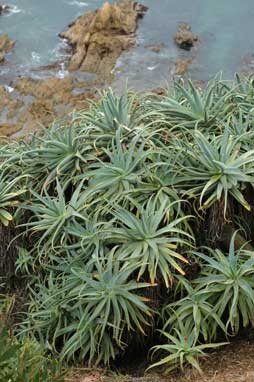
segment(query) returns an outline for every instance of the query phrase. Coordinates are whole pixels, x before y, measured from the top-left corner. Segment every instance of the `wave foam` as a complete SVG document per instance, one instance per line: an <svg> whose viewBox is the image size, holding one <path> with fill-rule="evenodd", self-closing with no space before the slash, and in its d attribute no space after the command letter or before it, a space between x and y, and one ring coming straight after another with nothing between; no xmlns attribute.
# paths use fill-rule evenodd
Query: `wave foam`
<svg viewBox="0 0 254 382"><path fill-rule="evenodd" d="M39 53L33 51L31 54L32 62L36 64L39 64L41 60L41 55L40 57Z"/></svg>
<svg viewBox="0 0 254 382"><path fill-rule="evenodd" d="M87 7L90 5L87 3L82 1L74 0L70 2L67 4L74 5L75 5L79 7Z"/></svg>
<svg viewBox="0 0 254 382"><path fill-rule="evenodd" d="M9 7L10 7L8 11L8 15L7 13L6 16L12 16L14 14L23 13L24 11L22 9L18 8L18 6L10 4L9 3Z"/></svg>

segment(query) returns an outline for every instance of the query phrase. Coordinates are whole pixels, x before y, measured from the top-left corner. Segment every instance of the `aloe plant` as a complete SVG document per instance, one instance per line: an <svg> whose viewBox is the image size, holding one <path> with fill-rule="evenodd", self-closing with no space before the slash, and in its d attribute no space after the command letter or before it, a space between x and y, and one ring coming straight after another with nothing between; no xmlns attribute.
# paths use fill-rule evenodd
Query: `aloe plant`
<svg viewBox="0 0 254 382"><path fill-rule="evenodd" d="M236 73L235 78L235 87L232 96L239 109L243 112L245 116L249 116L253 109L254 103L253 105L254 85L254 80L252 76L250 76L247 78L242 77Z"/></svg>
<svg viewBox="0 0 254 382"><path fill-rule="evenodd" d="M4 225L4 226L8 226L11 221L13 220L13 216L11 212L14 208L16 206L20 203L20 196L25 193L25 189L23 186L20 190L17 186L17 183L20 181L22 176L19 176L13 179L7 175L7 170L1 171L0 169L0 223Z"/></svg>
<svg viewBox="0 0 254 382"><path fill-rule="evenodd" d="M139 331L143 336L152 319L152 311L145 303L149 300L142 296L141 289L153 287L150 283L139 283L129 279L136 266L121 265L114 258L114 250L103 260L93 260L90 267L81 267L81 263L76 262L70 270L66 269L64 278L55 279L52 272L47 285L42 286L41 282L36 284L38 292L33 292L33 298L34 304L32 304L26 320L23 324L22 335L34 331L45 344L49 344L52 349L56 350L59 339L64 339L64 345L60 357L69 359L77 357L81 359L84 355L89 355L90 362L103 360L106 364L114 357L116 348L125 348L123 335L134 330Z"/></svg>
<svg viewBox="0 0 254 382"><path fill-rule="evenodd" d="M232 233L241 221L249 228L241 241L253 239L252 199L251 192L254 182L253 109L253 80L237 79L236 83L224 82L217 78L202 89L190 82L187 87L180 83L174 83L174 92L162 96L146 95L141 97L127 92L118 96L110 89L102 93L99 102L91 102L89 110L74 112L71 123L56 124L19 142L8 143L0 148L0 221L2 236L6 233L5 226L15 217L22 239L16 260L16 272L26 278L28 298L27 311L22 323L17 326L18 338L35 337L41 346L66 362L74 361L108 365L132 346L137 337L145 343L145 335L163 327L168 343L154 348L156 357L163 350L170 354L156 365L168 365L170 370L189 362L198 369L198 358L219 333L226 336L237 333L241 327L252 324L254 295L252 242L244 248L235 248L232 240L228 255L223 247L226 240L218 240L219 249L195 248L196 242L211 246L208 233L214 228L215 235Z"/></svg>
<svg viewBox="0 0 254 382"><path fill-rule="evenodd" d="M40 195L31 189L31 193L34 199L28 204L23 204L21 208L31 211L33 214L33 221L29 222L24 226L37 235L37 249L40 254L46 249L55 249L66 242L66 233L65 229L67 226L69 221L76 218L83 219L82 214L78 211L80 207L78 201L82 186L81 182L73 194L69 202L66 202L64 192L59 182L57 180L56 192L57 190L57 196L51 196L45 190L45 196Z"/></svg>
<svg viewBox="0 0 254 382"><path fill-rule="evenodd" d="M103 200L107 204L113 205L116 203L120 203L120 199L126 199L129 195L141 181L142 177L145 177L146 171L146 167L145 162L146 158L150 156L152 152L144 149L144 143L139 144L140 137L138 136L129 142L127 148L124 142L121 142L121 133L120 131L116 134L115 143L113 140L111 147L103 150L105 155L101 158L97 158L89 167L88 171L85 173L85 177L89 177L89 187L87 191L90 198L94 199L92 203L96 203L99 199L101 205Z"/></svg>
<svg viewBox="0 0 254 382"><path fill-rule="evenodd" d="M209 300L212 294L205 289L200 289L200 286L193 288L191 284L186 281L184 285L187 290L187 295L184 297L170 304L166 305L163 311L163 316L169 318L165 320L164 331L178 328L179 331L183 324L187 333L193 333L196 340L203 338L204 342L210 342L215 339L219 328L227 335L227 331L220 317L216 312L213 305Z"/></svg>
<svg viewBox="0 0 254 382"><path fill-rule="evenodd" d="M181 249L190 247L193 243L193 238L191 234L182 229L182 223L188 220L191 216L176 217L163 226L163 222L169 212L174 205L165 200L158 209L155 200L150 200L145 207L139 209L136 215L125 210L121 209L113 213L122 227L113 229L111 234L111 238L116 243L123 243L116 254L118 259L122 261L139 264L138 281L147 270L152 283L154 283L160 273L167 288L172 281L175 270L183 274L185 273L178 261L187 264L187 260L181 253Z"/></svg>
<svg viewBox="0 0 254 382"><path fill-rule="evenodd" d="M82 172L82 168L86 168L88 162L93 158L93 147L87 141L85 136L73 125L65 125L61 126L52 126L51 129L45 129L43 136L35 133L30 140L29 144L25 141L21 141L18 147L12 145L12 156L9 147L4 147L2 154L7 163L18 170L22 169L22 173L27 175L29 182L29 186L33 185L33 189L40 192L43 188L47 190L56 179L62 179L63 183Z"/></svg>
<svg viewBox="0 0 254 382"><path fill-rule="evenodd" d="M108 89L100 94L100 101L98 102L90 101L90 110L86 111L76 112L73 118L73 122L78 125L83 133L87 134L92 144L97 148L106 147L109 142L114 138L116 131L120 128L128 135L135 129L139 127L143 118L139 101L135 94L130 94L126 89L123 94L119 96L115 94L111 88Z"/></svg>
<svg viewBox="0 0 254 382"><path fill-rule="evenodd" d="M218 97L218 89L219 83L215 81L211 81L204 90L201 90L190 81L189 80L187 89L178 82L174 82L174 94L172 95L168 94L159 101L152 102L149 106L153 109L157 110L160 115L171 122L171 125L182 125L186 127L193 128L200 126L204 126L207 128L211 127L216 124L217 121L223 120L225 115L227 115L232 108L226 101L229 96L230 91L226 91Z"/></svg>
<svg viewBox="0 0 254 382"><path fill-rule="evenodd" d="M214 250L210 248L206 249L209 255L199 252L195 252L194 255L205 261L204 262L201 269L201 275L194 281L197 285L211 295L210 300L214 307L214 312L222 319L226 314L226 327L231 329L234 334L238 333L242 321L244 328L253 323L254 305L254 283L253 279L254 269L254 252L246 250L243 247L236 251L234 243L237 231L235 232L231 239L228 256L219 249Z"/></svg>
<svg viewBox="0 0 254 382"><path fill-rule="evenodd" d="M228 343L223 343L197 344L194 332L188 333L183 330L181 333L178 329L175 329L176 336L167 333L166 331L161 331L162 336L167 340L167 343L162 345L157 345L152 348L153 355L158 352L166 353L168 354L159 361L150 366L148 370L152 368L157 367L166 366L165 374L167 374L174 370L180 367L183 371L184 366L186 363L190 365L197 370L202 374L202 370L199 364L199 359L205 356L204 350L209 349L214 349L221 346L225 345Z"/></svg>
<svg viewBox="0 0 254 382"><path fill-rule="evenodd" d="M138 283L134 281L127 281L137 266L125 266L121 267L118 261L114 262L114 250L107 257L105 266L99 262L95 263L95 275L88 275L81 269L73 269L72 272L80 281L80 285L69 294L72 300L78 304L81 299L85 307L85 319L82 319L79 326L80 331L85 331L86 325L95 320L99 319L103 321L101 328L101 338L102 338L106 327L109 326L112 328L113 337L120 345L123 332L123 328L126 326L128 330L133 330L133 325L144 334L143 327L149 324L147 320L151 315L151 311L145 303L146 299L135 294L136 291L142 288L148 288L152 285L148 283Z"/></svg>
<svg viewBox="0 0 254 382"><path fill-rule="evenodd" d="M43 186L45 189L57 177L64 177L68 179L81 172L82 167L88 163L92 158L92 146L86 143L86 138L81 134L75 130L74 126L66 126L56 129L46 130L43 139L39 136L37 137L38 143L38 147L33 151L28 152L23 156L23 160L35 160L39 163L43 164L40 169L45 171L45 178Z"/></svg>
<svg viewBox="0 0 254 382"><path fill-rule="evenodd" d="M92 258L90 257L95 254L101 257L105 251L106 247L106 242L107 232L111 227L111 222L100 221L99 222L95 216L92 217L83 215L82 218L82 223L75 221L70 221L66 228L66 232L68 233L69 239L67 247L69 249L75 251L76 254L82 253L82 257L84 261L87 261Z"/></svg>
<svg viewBox="0 0 254 382"><path fill-rule="evenodd" d="M244 197L243 191L244 185L253 183L254 165L254 149L242 154L240 150L241 145L238 138L231 137L226 129L222 136L214 137L210 140L199 131L194 131L194 142L186 148L183 161L179 173L179 177L176 181L186 190L185 192L188 197L195 198L199 197L199 202L200 208L205 209L209 208L217 201L223 201L224 207L224 216L226 217L229 195L233 198L246 209L250 211L250 206Z"/></svg>

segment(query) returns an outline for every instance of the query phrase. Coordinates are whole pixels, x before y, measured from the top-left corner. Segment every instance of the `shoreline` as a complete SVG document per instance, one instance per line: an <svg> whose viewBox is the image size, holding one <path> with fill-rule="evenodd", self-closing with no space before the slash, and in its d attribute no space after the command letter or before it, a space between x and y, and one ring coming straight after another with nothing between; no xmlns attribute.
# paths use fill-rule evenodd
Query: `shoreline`
<svg viewBox="0 0 254 382"><path fill-rule="evenodd" d="M136 31L138 27L138 20L144 16L148 8L130 0L121 0L115 5L106 4L94 12L86 12L70 24L65 32L59 34L64 41L68 41L65 63L59 62L40 67L31 71L31 76L20 76L13 80L10 75L5 80L1 78L0 92L1 96L0 105L0 137L16 138L38 129L42 125L47 128L56 119L68 118L68 114L74 110L81 110L87 108L87 100L96 99L97 90L111 84L114 77L112 72L118 58L125 51L130 50L136 43ZM43 78L33 78L33 73L44 74ZM78 58L86 63L77 63ZM95 67L96 62L100 62L100 66Z"/></svg>
<svg viewBox="0 0 254 382"><path fill-rule="evenodd" d="M124 13L124 17L128 20L129 26L123 22L124 18L114 11L115 25L107 24L107 7L105 9L106 19L99 15L103 7L95 12L90 11L86 12L71 23L66 31L59 33L64 40L60 40L59 45L69 37L70 44L65 46L61 59L57 62L31 68L28 74L20 67L15 78L16 64L7 56L6 63L1 65L0 88L1 97L0 106L0 136L19 137L37 129L43 124L46 128L56 119L60 119L66 116L75 108L79 110L87 106L86 99L95 99L97 90L107 86L111 86L121 92L124 88L132 69L131 87L136 91L151 91L161 87L175 78L191 78L192 69L201 65L198 61L198 50L208 43L201 37L201 41L189 51L185 51L176 47L178 58L171 58L167 55L168 47L166 43L153 41L148 45L141 42L143 30L141 22L137 34L138 20L144 16L145 22L149 22L150 12L147 12L147 8L127 0L122 0L125 4L129 3L129 11ZM250 54L243 58L240 72L248 74L254 71L253 56ZM143 51L144 61L151 56L152 60L145 73L135 60L135 51ZM106 67L105 73L101 73L100 66L95 64L102 53L102 68ZM168 72L167 78L162 74L167 66L171 68ZM169 40L174 44L174 36L169 36ZM111 50L111 44L117 48ZM57 94L53 95L52 88ZM78 21L83 20L83 25ZM84 72L79 70L83 68Z"/></svg>

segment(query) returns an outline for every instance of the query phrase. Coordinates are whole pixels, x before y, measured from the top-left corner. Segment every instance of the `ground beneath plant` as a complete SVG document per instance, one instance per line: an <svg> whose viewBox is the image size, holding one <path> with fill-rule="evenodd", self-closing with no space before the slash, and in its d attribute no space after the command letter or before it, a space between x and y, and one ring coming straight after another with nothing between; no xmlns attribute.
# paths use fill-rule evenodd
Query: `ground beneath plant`
<svg viewBox="0 0 254 382"><path fill-rule="evenodd" d="M209 354L209 356L201 361L201 366L203 371L203 375L199 375L191 369L187 369L184 373L165 377L158 374L151 374L141 377L127 375L123 375L119 372L111 375L101 370L81 369L74 369L69 377L66 378L66 382L191 382L254 382L254 340L238 340L233 343L221 349Z"/></svg>

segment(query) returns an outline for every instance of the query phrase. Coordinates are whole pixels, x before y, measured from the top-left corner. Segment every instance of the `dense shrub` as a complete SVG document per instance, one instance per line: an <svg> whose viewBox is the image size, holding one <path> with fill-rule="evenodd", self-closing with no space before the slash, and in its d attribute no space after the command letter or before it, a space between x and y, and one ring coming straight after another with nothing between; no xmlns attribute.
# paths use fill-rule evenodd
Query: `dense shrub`
<svg viewBox="0 0 254 382"><path fill-rule="evenodd" d="M4 327L0 329L0 347L1 351L0 356L0 381L5 382L63 382L64 380L59 362L53 361L49 358L45 356L44 351L38 343L27 339L24 342L20 343L13 337L9 333L7 329Z"/></svg>
<svg viewBox="0 0 254 382"><path fill-rule="evenodd" d="M27 312L17 330L20 337L32 336L44 347L63 360L108 364L117 357L121 357L129 347L141 342L146 350L155 329L163 329L161 341L169 342L155 347L155 356L164 351L171 354L155 364L169 363L168 371L187 362L199 369L197 359L204 349L220 344L211 344L216 338L236 334L242 326L253 324L253 230L241 229L254 226L252 188L254 183L253 92L253 79L241 80L237 75L236 82L231 84L216 79L200 90L190 82L185 86L178 82L163 96L125 94L117 97L111 89L104 92L99 103L92 103L88 111L74 112L70 125L55 125L41 133L34 134L28 139L8 144L0 148L0 219L6 230L10 221L16 224L23 243L16 261L16 269L26 280L28 295Z"/></svg>
<svg viewBox="0 0 254 382"><path fill-rule="evenodd" d="M64 374L60 363L45 354L45 351L36 340L27 338L23 341L18 341L10 327L10 316L14 301L12 297L0 295L0 382L64 382Z"/></svg>

